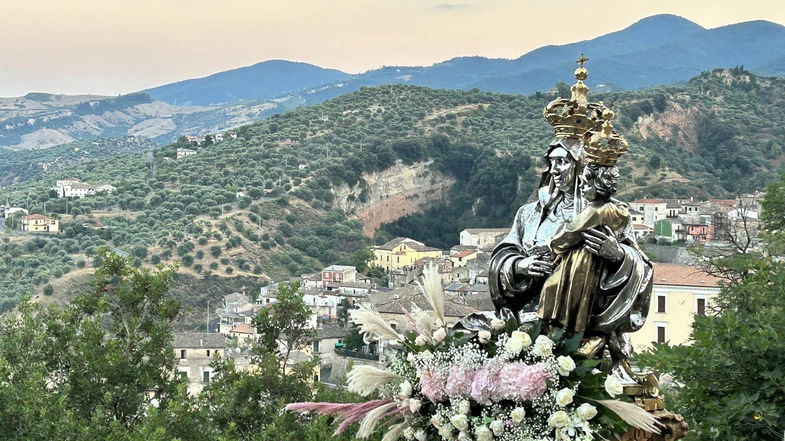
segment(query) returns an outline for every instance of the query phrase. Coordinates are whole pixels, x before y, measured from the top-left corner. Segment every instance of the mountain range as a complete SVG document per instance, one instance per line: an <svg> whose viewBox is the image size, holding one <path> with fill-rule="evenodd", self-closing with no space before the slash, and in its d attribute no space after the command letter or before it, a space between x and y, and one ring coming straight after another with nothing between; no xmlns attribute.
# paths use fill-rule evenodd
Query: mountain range
<svg viewBox="0 0 785 441"><path fill-rule="evenodd" d="M389 66L354 75L305 63L272 60L199 78L181 81L118 97L92 96L72 96L32 93L20 98L0 98L0 147L14 150L39 149L75 142L107 138L142 138L160 146L173 141L182 135L200 135L229 129L304 105L315 104L369 86L403 83L437 88L469 90L475 88L491 92L527 94L553 89L557 82L571 83L575 57L582 52L590 58L588 84L596 91L641 89L659 85L682 83L701 72L719 67L743 66L750 71L773 76L785 76L785 27L768 21L753 21L709 29L676 15L655 15L641 20L624 29L589 40L556 46L545 46L513 59L493 59L476 56L455 58L429 66Z"/></svg>

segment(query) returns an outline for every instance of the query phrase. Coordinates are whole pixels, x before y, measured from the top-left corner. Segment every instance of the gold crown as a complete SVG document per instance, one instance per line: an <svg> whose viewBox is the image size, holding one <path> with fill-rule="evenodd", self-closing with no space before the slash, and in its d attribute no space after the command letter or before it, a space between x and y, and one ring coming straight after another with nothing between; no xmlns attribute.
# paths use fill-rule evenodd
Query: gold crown
<svg viewBox="0 0 785 441"><path fill-rule="evenodd" d="M543 110L543 115L547 122L554 127L556 137L566 137L581 138L588 130L599 131L603 123L602 114L607 109L602 102L594 103L589 103L587 98L588 86L583 82L588 76L588 70L582 65L588 60L582 53L576 62L580 65L574 72L577 82L571 88L571 99L558 98L550 102Z"/></svg>
<svg viewBox="0 0 785 441"><path fill-rule="evenodd" d="M624 137L616 132L610 122L614 115L613 111L606 109L602 114L603 121L599 131L585 131L583 143L587 162L605 166L614 166L620 157L624 155L628 149L628 143Z"/></svg>

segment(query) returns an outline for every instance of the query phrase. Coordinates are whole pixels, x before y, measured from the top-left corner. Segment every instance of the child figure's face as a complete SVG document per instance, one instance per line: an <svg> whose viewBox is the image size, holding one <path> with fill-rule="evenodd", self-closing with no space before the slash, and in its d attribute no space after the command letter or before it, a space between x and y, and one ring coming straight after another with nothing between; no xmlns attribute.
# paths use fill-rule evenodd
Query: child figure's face
<svg viewBox="0 0 785 441"><path fill-rule="evenodd" d="M596 176L594 171L589 167L585 167L582 174L579 178L580 182L580 190L582 195L586 200L590 202L595 201L599 199L599 195L595 184Z"/></svg>

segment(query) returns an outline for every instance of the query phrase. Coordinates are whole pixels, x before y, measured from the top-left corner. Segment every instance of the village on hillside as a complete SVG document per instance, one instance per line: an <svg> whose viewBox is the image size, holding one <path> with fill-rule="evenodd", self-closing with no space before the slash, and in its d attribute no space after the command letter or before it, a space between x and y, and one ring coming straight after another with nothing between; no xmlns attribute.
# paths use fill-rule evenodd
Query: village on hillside
<svg viewBox="0 0 785 441"><path fill-rule="evenodd" d="M419 283L427 266L436 267L445 295L445 316L450 326L473 312L494 310L488 287L488 267L492 249L509 233L509 228L470 228L460 232L458 245L444 251L410 238L398 237L371 249L374 257L369 265L383 269L385 277L381 280L364 275L353 266L331 264L317 273L306 274L261 287L257 293L233 292L224 296L222 304L209 312L207 333L180 333L175 335L174 348L178 361L178 373L189 381L189 392L196 394L213 378L212 358L217 355L232 358L239 370L253 369L249 351L250 342L258 338L253 320L262 308L274 309L280 284L297 283L310 310L308 324L316 334L309 348L292 352L286 363L292 364L319 356L319 369L314 371L313 380L331 384L343 384L348 366L366 364L382 368L391 349L385 342L366 344L348 317L348 310L364 305L375 309L395 329L405 329L408 311L415 307L429 308ZM638 349L648 348L654 343L670 342L676 344L688 341L693 316L708 314L710 301L719 293L719 279L703 272L696 266L667 263L654 263L655 276L649 317L643 329L632 335L632 343ZM652 220L658 222L680 219L659 208L669 203L662 201L643 200L634 202L642 213L653 212ZM698 204L685 202L685 207L698 207L700 214L723 204L714 201ZM703 243L708 241L694 236L693 241ZM711 241L718 244L718 239L711 237Z"/></svg>

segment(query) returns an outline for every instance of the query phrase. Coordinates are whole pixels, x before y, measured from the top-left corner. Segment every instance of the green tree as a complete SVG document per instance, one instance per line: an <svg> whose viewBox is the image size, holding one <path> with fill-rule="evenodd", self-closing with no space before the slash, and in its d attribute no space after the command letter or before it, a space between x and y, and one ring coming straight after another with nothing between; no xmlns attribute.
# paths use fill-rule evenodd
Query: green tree
<svg viewBox="0 0 785 441"><path fill-rule="evenodd" d="M691 438L699 441L720 439L730 441L756 440L779 441L785 432L785 331L785 263L770 253L763 256L749 253L723 257L712 261L713 271L725 275L726 280L716 301L714 313L707 316L695 316L692 328L690 345L671 346L667 344L657 345L650 351L638 356L640 364L671 374L677 387L672 395L671 408L684 414L690 422ZM775 238L784 234L777 224L783 218L775 216L784 212L778 189L785 183L784 176L782 181L772 186L764 202L764 218L772 221L767 225L769 236Z"/></svg>
<svg viewBox="0 0 785 441"><path fill-rule="evenodd" d="M172 346L172 322L179 313L179 303L167 295L175 268L139 269L133 267L131 258L123 258L101 249L99 255L102 265L96 272L90 292L77 296L69 306L63 307L24 303L0 324L0 377L5 379L0 386L0 439L110 439L113 433L126 433L133 430L143 418L150 402L149 393L155 392L163 403L176 391L172 373L175 362Z"/></svg>
<svg viewBox="0 0 785 441"><path fill-rule="evenodd" d="M288 362L293 352L303 349L309 345L316 335L309 321L312 315L310 308L305 304L299 282L294 282L290 284L284 283L279 284L275 303L269 308L262 308L253 319L253 323L257 330L258 336L258 344L255 350L255 356L262 358L268 354L276 354L279 358L281 374L285 376Z"/></svg>

